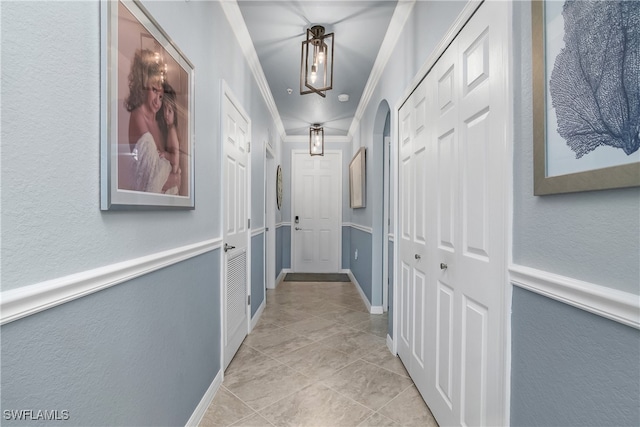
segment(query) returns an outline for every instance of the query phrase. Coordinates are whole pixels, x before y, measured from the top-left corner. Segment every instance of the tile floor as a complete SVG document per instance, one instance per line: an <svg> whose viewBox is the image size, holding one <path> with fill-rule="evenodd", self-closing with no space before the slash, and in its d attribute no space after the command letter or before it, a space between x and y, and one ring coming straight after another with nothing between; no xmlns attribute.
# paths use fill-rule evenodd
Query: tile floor
<svg viewBox="0 0 640 427"><path fill-rule="evenodd" d="M325 427L354 426L438 426L399 359L391 354L386 345L387 315L370 315L354 285L347 282L282 282L277 289L267 291L267 304L257 326L245 340L226 371L223 383L201 421L200 426L304 426Z"/></svg>

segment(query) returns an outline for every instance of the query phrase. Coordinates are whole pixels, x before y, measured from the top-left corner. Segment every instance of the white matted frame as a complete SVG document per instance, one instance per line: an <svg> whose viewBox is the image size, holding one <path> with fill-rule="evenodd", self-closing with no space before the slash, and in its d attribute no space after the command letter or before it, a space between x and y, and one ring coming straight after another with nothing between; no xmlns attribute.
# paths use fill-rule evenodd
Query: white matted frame
<svg viewBox="0 0 640 427"><path fill-rule="evenodd" d="M194 209L194 67L138 0L115 1L101 0L101 210L175 208ZM151 123L149 132L140 132L142 136L130 130L130 120L135 111L145 102L154 107L146 110L156 115L155 123ZM171 126L163 126L164 110L172 98L175 121ZM137 102L132 101L132 94L138 94ZM140 68L134 64L146 64ZM173 141L171 146L165 141Z"/></svg>
<svg viewBox="0 0 640 427"><path fill-rule="evenodd" d="M350 200L350 208L362 208L366 207L366 147L360 147L351 161L349 167Z"/></svg>

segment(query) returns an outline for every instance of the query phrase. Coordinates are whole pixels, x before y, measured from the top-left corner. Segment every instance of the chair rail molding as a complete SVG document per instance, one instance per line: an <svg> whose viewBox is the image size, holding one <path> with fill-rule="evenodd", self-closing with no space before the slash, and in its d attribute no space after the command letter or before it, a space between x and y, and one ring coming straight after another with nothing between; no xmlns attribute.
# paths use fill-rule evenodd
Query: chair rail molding
<svg viewBox="0 0 640 427"><path fill-rule="evenodd" d="M0 293L0 326L8 323L68 302L152 272L202 254L221 248L222 238L216 238L133 259L54 279Z"/></svg>
<svg viewBox="0 0 640 427"><path fill-rule="evenodd" d="M512 264L509 268L510 280L513 285L542 295L637 329L640 329L640 295L630 293L556 274L525 266Z"/></svg>

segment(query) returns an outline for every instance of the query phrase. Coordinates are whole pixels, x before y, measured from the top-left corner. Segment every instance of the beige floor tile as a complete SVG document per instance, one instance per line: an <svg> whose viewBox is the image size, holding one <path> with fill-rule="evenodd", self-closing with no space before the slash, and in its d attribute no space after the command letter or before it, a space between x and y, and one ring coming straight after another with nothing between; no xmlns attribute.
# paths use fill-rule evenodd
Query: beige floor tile
<svg viewBox="0 0 640 427"><path fill-rule="evenodd" d="M310 379L289 367L284 365L278 365L260 372L253 370L238 372L225 378L223 383L226 388L250 407L255 410L263 408L303 388L311 383Z"/></svg>
<svg viewBox="0 0 640 427"><path fill-rule="evenodd" d="M372 416L368 418L359 425L359 427L402 427L401 425L386 417L376 412Z"/></svg>
<svg viewBox="0 0 640 427"><path fill-rule="evenodd" d="M305 375L317 380L326 378L337 371L358 359L358 355L344 353L319 343L315 343L290 353L279 358L280 361Z"/></svg>
<svg viewBox="0 0 640 427"><path fill-rule="evenodd" d="M369 318L359 323L351 325L356 329L365 331L381 337L386 339L388 331L388 317L385 315L370 315Z"/></svg>
<svg viewBox="0 0 640 427"><path fill-rule="evenodd" d="M202 420L201 426L256 426L260 427L299 426L329 427L352 426L436 426L435 421L411 381L400 360L388 351L386 341L387 315L370 315L353 283L331 283L283 282L274 290L267 290L266 307L257 325L247 337L225 372L224 382Z"/></svg>
<svg viewBox="0 0 640 427"><path fill-rule="evenodd" d="M424 402L417 389L413 386L406 390L393 400L378 411L381 414L393 420L403 426L410 427L416 426L425 427L437 427L438 425L426 404Z"/></svg>
<svg viewBox="0 0 640 427"><path fill-rule="evenodd" d="M276 426L283 426L302 427L306 426L323 427L356 426L371 415L372 411L354 402L349 400L332 390L320 384L314 384L264 409L259 413Z"/></svg>
<svg viewBox="0 0 640 427"><path fill-rule="evenodd" d="M223 387L221 387L216 394L213 401L206 411L199 425L201 427L228 426L241 419L256 413L254 411Z"/></svg>
<svg viewBox="0 0 640 427"><path fill-rule="evenodd" d="M399 357L396 356L391 353L386 345L383 347L379 347L371 349L370 352L362 356L362 359L377 366L387 369L395 373L409 378L410 377Z"/></svg>
<svg viewBox="0 0 640 427"><path fill-rule="evenodd" d="M279 365L280 363L271 357L243 343L225 371L225 377L232 376L241 371L254 370L261 371L266 370L273 366Z"/></svg>
<svg viewBox="0 0 640 427"><path fill-rule="evenodd" d="M345 353L353 353L357 354L361 357L369 353L375 349L386 345L386 340L382 338L365 332L353 329L349 331L342 332L320 341L321 343L325 344Z"/></svg>
<svg viewBox="0 0 640 427"><path fill-rule="evenodd" d="M387 370L376 366L362 360L358 360L333 374L323 381L323 384L356 401L375 411L389 402L413 384L410 379Z"/></svg>
<svg viewBox="0 0 640 427"><path fill-rule="evenodd" d="M356 324L360 324L365 321L369 321L372 316L376 316L365 312L359 311L349 310L348 312L340 313L330 313L322 315L323 318L331 319L338 323L351 326L355 326Z"/></svg>
<svg viewBox="0 0 640 427"><path fill-rule="evenodd" d="M315 317L290 324L283 327L284 328L313 341L317 341L327 338L340 332L349 331L348 327L338 322L332 320L319 317Z"/></svg>
<svg viewBox="0 0 640 427"><path fill-rule="evenodd" d="M276 327L271 329L262 329L254 333L249 334L245 340L244 344L268 355L276 358L289 352L313 343L313 340L304 337L284 328Z"/></svg>
<svg viewBox="0 0 640 427"><path fill-rule="evenodd" d="M253 414L255 415L250 416L239 421L233 424L232 423L232 427L273 427L273 424L272 424L264 418L258 414Z"/></svg>

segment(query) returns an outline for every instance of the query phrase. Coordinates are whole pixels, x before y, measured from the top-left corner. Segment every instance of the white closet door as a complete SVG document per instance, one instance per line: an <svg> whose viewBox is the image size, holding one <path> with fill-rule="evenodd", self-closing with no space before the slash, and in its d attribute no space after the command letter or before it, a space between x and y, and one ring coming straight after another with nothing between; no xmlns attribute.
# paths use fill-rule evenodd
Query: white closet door
<svg viewBox="0 0 640 427"><path fill-rule="evenodd" d="M508 73L507 39L508 5L502 2L485 2L465 26L400 111L399 182L400 186L399 279L399 354L420 391L440 425L503 425L505 421L505 309L504 292L506 285L506 172L508 167L506 132L508 118L506 85Z"/></svg>

